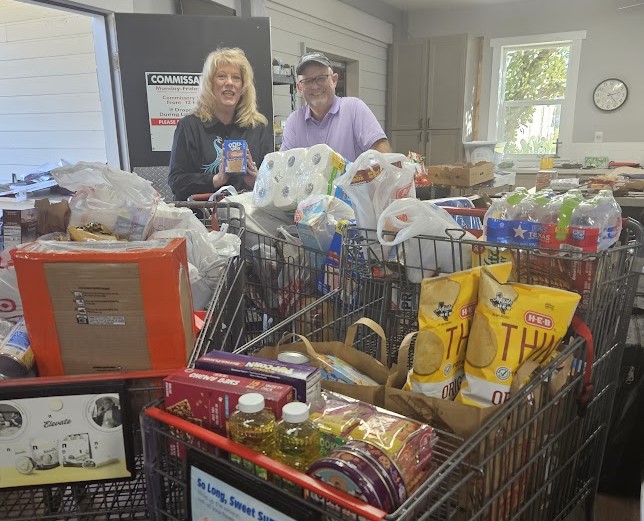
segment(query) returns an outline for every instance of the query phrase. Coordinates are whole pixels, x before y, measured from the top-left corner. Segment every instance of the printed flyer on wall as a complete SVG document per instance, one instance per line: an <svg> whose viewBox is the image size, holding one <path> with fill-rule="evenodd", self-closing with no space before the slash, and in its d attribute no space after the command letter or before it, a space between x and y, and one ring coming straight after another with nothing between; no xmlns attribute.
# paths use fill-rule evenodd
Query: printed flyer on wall
<svg viewBox="0 0 644 521"><path fill-rule="evenodd" d="M180 119L190 113L195 105L198 93L199 83L201 75L197 73L171 72L145 72L146 88L152 151L171 151L174 132Z"/></svg>
<svg viewBox="0 0 644 521"><path fill-rule="evenodd" d="M316 521L320 519L320 515L284 492L264 486L258 486L250 481L243 471L227 467L222 463L212 460L206 461L202 458L191 453L188 458L189 480L189 521Z"/></svg>
<svg viewBox="0 0 644 521"><path fill-rule="evenodd" d="M0 391L0 488L32 486L60 483L113 480L132 477L131 448L129 442L131 438L123 397L122 384L99 385L85 384L81 387L75 386L59 394L50 387L46 390L20 390L21 397L7 399ZM38 396L47 390L52 396Z"/></svg>

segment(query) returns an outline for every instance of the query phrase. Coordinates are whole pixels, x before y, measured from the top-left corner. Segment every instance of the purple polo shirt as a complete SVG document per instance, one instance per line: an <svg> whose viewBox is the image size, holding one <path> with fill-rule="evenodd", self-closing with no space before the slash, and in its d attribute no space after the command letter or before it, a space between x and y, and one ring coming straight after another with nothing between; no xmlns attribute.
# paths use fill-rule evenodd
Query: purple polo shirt
<svg viewBox="0 0 644 521"><path fill-rule="evenodd" d="M301 108L291 114L286 121L280 151L285 151L293 148L308 147L321 143L325 143L348 160L352 162L362 153L370 148L377 141L387 137L375 116L364 102L358 98L352 97L336 97L330 109L321 122L315 120L308 105Z"/></svg>

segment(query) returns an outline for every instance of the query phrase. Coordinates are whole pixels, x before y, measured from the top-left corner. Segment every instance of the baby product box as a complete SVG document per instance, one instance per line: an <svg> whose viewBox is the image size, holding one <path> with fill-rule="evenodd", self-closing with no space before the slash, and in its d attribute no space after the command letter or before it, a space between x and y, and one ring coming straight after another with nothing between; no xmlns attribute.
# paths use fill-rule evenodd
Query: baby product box
<svg viewBox="0 0 644 521"><path fill-rule="evenodd" d="M224 140L223 149L224 171L231 174L245 174L247 169L247 158L246 154L247 148L247 141L240 139L236 140Z"/></svg>
<svg viewBox="0 0 644 521"><path fill-rule="evenodd" d="M321 395L321 372L319 368L301 364L294 364L256 357L219 351L211 351L196 361L195 367L199 369L271 382L279 383L292 386L295 391L295 400L310 403L318 400Z"/></svg>
<svg viewBox="0 0 644 521"><path fill-rule="evenodd" d="M189 281L185 238L140 242L66 242L52 241L34 242L12 252L26 323L40 376L57 376L101 372L176 369L185 366L194 344L192 295Z"/></svg>

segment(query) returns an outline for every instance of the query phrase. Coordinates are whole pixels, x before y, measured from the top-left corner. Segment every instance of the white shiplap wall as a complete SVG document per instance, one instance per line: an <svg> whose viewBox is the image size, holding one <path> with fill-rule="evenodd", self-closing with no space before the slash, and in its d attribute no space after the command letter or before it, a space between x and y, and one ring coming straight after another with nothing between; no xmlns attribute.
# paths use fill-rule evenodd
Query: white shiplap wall
<svg viewBox="0 0 644 521"><path fill-rule="evenodd" d="M271 19L272 54L287 63L296 64L301 54L302 45L336 56L343 57L354 64L357 74L358 91L352 94L357 95L371 108L384 129L386 113L387 48L393 38L393 28L390 24L336 0L326 0L322 2L315 0L266 0L267 14ZM288 88L284 86L274 87L274 115L286 116L291 112Z"/></svg>
<svg viewBox="0 0 644 521"><path fill-rule="evenodd" d="M72 163L81 160L106 162L106 155L92 31L92 18L10 0L0 0L0 181L10 179L12 173L23 175L32 172L36 166L63 159Z"/></svg>

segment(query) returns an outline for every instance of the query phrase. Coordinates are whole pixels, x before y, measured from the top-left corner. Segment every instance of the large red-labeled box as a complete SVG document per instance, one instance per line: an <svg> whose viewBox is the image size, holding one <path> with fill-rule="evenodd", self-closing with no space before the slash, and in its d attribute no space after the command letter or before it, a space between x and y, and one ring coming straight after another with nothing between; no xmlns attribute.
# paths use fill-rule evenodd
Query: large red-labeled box
<svg viewBox="0 0 644 521"><path fill-rule="evenodd" d="M184 367L194 345L193 312L185 239L179 238L157 241L133 242L34 242L12 252L27 327L40 376L55 376L117 371L134 371L152 369L175 369Z"/></svg>

